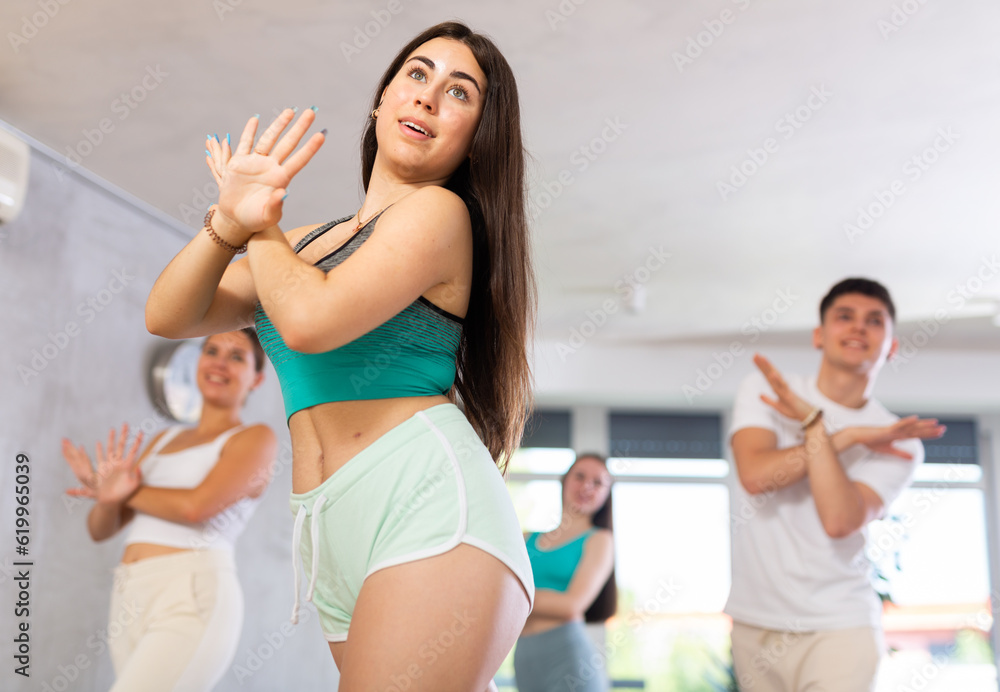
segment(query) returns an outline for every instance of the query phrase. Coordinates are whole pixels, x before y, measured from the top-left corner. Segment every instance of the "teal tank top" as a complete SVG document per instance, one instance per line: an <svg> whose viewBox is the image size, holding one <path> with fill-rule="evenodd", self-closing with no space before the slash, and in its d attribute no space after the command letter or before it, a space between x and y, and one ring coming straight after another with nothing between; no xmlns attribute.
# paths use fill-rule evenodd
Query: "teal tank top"
<svg viewBox="0 0 1000 692"><path fill-rule="evenodd" d="M556 548L548 550L538 548L537 543L538 533L531 533L526 542L526 547L532 570L535 589L550 589L562 592L567 590L574 573L582 557L586 540L595 530L589 529L575 539Z"/></svg>
<svg viewBox="0 0 1000 692"><path fill-rule="evenodd" d="M361 337L334 350L316 354L306 354L289 349L259 303L255 312L255 325L261 344L276 370L285 404L286 420L299 410L329 402L448 394L456 377L456 356L461 338L463 320L433 304L421 296L401 312ZM345 243L314 264L327 273L346 260L374 231L377 215ZM352 217L347 217L326 224L308 233L293 249L297 253L331 228Z"/></svg>

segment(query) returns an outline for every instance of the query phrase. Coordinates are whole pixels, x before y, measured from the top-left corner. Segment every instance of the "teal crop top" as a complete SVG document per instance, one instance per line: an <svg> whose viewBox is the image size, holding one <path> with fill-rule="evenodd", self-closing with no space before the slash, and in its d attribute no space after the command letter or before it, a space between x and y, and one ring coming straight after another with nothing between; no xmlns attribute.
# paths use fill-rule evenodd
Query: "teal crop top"
<svg viewBox="0 0 1000 692"><path fill-rule="evenodd" d="M432 304L421 296L401 312L361 337L334 350L315 354L306 354L289 349L259 304L255 313L255 325L261 344L275 368L282 392L287 418L302 409L328 402L447 394L453 384L456 374L456 356L462 333L463 320ZM344 244L314 264L327 273L346 260L374 231L377 215ZM297 253L328 230L351 217L327 223L305 235L293 249Z"/></svg>
<svg viewBox="0 0 1000 692"><path fill-rule="evenodd" d="M553 549L540 549L537 545L537 539L540 533L531 533L526 542L526 547L532 570L535 589L550 589L562 592L567 590L578 565L582 557L586 539L593 534L594 529L589 529L575 539Z"/></svg>

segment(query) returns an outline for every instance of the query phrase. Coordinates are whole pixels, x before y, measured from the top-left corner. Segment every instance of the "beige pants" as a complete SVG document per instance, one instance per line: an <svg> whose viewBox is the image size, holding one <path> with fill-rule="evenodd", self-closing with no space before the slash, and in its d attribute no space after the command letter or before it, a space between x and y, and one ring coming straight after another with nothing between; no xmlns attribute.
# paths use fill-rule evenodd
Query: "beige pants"
<svg viewBox="0 0 1000 692"><path fill-rule="evenodd" d="M109 619L108 643L117 678L111 692L207 692L220 680L234 657L243 622L243 597L236 575L233 555L228 550L189 551L150 558L116 567Z"/></svg>
<svg viewBox="0 0 1000 692"><path fill-rule="evenodd" d="M876 675L883 648L881 632L868 627L828 631L806 632L774 631L734 622L732 632L732 648L736 676L741 692L864 692L873 690Z"/></svg>

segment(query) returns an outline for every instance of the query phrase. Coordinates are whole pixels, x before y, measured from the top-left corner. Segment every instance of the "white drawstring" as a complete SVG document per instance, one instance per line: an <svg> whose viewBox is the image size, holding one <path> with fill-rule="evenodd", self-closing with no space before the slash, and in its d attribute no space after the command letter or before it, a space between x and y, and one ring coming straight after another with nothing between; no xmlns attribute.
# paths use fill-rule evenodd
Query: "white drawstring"
<svg viewBox="0 0 1000 692"><path fill-rule="evenodd" d="M299 561L301 557L300 545L302 528L306 514L306 509L304 503L299 507L294 523L292 540L293 544L292 549L292 557L295 588L295 598L291 618L292 624L297 624L300 603L299 598L300 586Z"/></svg>
<svg viewBox="0 0 1000 692"><path fill-rule="evenodd" d="M299 563L301 559L301 534L307 511L304 503L298 508L293 529L293 553L292 557L295 586L295 599L291 619L292 624L297 624L300 605L300 594L301 584L299 568ZM319 511L327 498L321 494L316 498L312 508L310 525L312 556L310 580L307 591L306 601L312 601L318 576L319 528Z"/></svg>
<svg viewBox="0 0 1000 692"><path fill-rule="evenodd" d="M326 497L322 494L317 497L312 509L311 526L312 555L311 576L306 598L307 601L312 601L316 582L318 574L318 561L319 543L318 539L319 517L319 513L322 506L326 502Z"/></svg>

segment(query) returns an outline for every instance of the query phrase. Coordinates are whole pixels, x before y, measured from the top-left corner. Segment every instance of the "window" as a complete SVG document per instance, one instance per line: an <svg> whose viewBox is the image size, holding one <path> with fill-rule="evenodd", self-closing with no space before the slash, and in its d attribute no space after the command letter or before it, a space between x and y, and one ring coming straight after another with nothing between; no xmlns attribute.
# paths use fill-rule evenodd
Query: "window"
<svg viewBox="0 0 1000 692"><path fill-rule="evenodd" d="M892 652L882 663L877 692L891 692L908 685L929 692L949 690L968 692L995 692L997 688L994 658L990 637L992 628L987 533L985 476L978 462L977 434L973 420L942 420L949 428L944 437L924 442L926 461L917 470L915 483L892 505L884 520L870 524L868 556L873 561L878 589L885 594L883 617L886 641Z"/></svg>
<svg viewBox="0 0 1000 692"><path fill-rule="evenodd" d="M665 479L659 482L618 480L614 487L614 515L617 553L616 571L619 594L619 612L607 625L608 669L612 679L643 681L646 690L718 690L709 681L724 681L729 657L729 619L721 612L730 588L729 490L722 482L678 483Z"/></svg>

